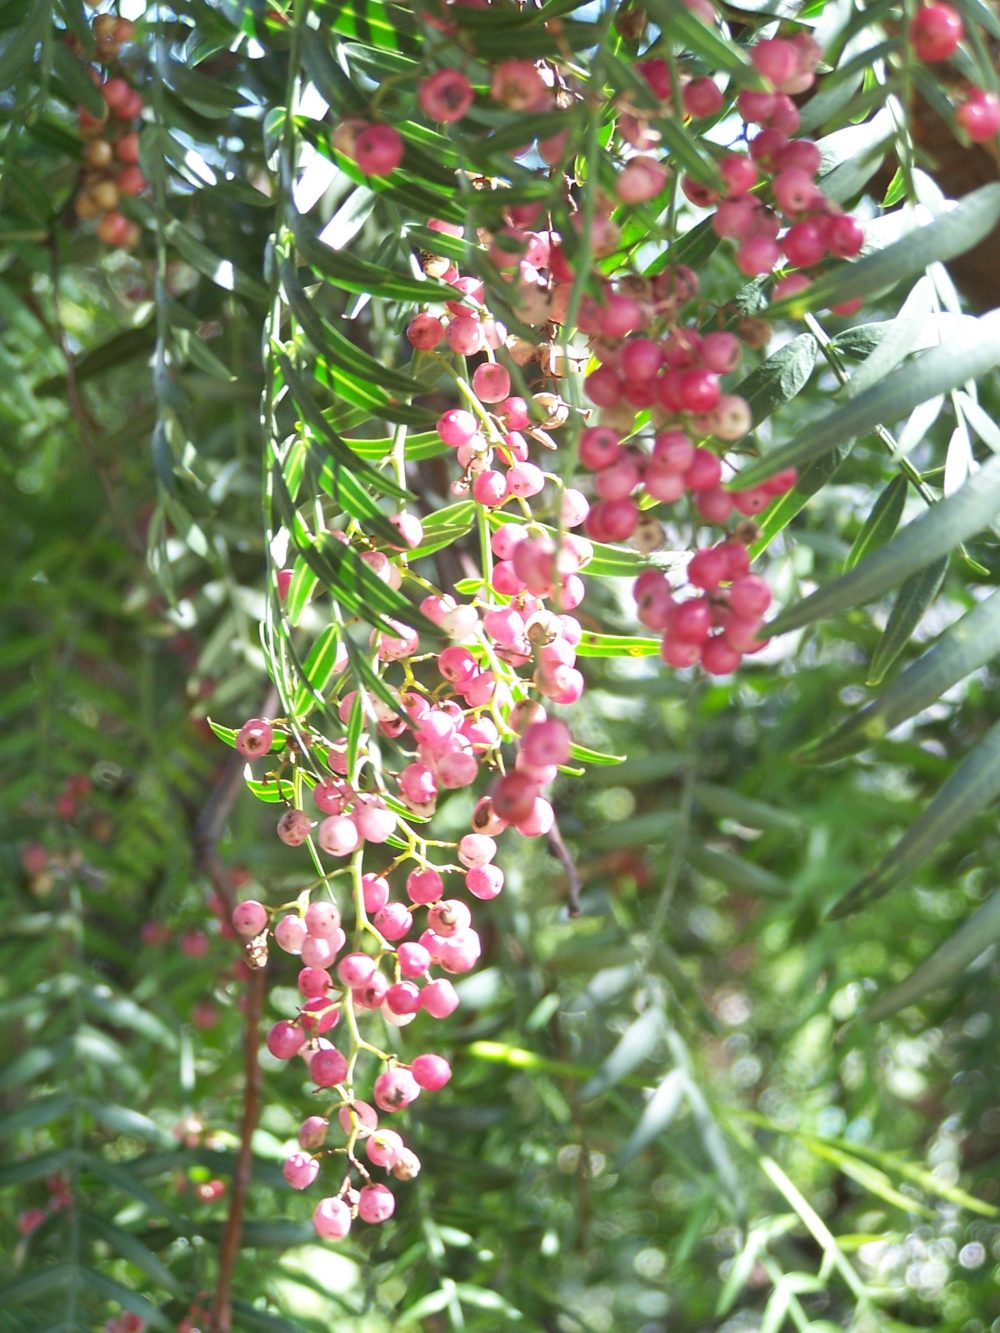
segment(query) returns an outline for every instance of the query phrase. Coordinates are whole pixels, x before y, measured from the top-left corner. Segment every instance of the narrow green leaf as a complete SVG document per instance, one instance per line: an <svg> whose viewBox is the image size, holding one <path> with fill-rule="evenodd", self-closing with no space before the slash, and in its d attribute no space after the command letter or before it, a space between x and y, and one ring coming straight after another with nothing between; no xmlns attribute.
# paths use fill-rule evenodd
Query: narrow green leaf
<svg viewBox="0 0 1000 1333"><path fill-rule="evenodd" d="M278 778L258 780L246 775L245 781L246 789L262 803L273 804L294 802L295 788L292 782Z"/></svg>
<svg viewBox="0 0 1000 1333"><path fill-rule="evenodd" d="M853 442L836 448L807 467L799 473L794 486L775 501L762 516L758 523L761 535L749 548L753 558L757 557L806 505L810 497L819 492L835 475L853 447Z"/></svg>
<svg viewBox="0 0 1000 1333"><path fill-rule="evenodd" d="M661 646L661 640L647 637L634 637L585 631L577 647L577 652L579 656L624 658L650 656L659 654Z"/></svg>
<svg viewBox="0 0 1000 1333"><path fill-rule="evenodd" d="M329 625L322 630L307 655L303 670L303 682L297 690L293 706L296 716L303 716L323 696L334 674L341 650L340 644L341 636L337 625Z"/></svg>
<svg viewBox="0 0 1000 1333"><path fill-rule="evenodd" d="M135 1235L95 1214L86 1212L81 1219L86 1229L105 1240L119 1256L135 1266L162 1289L176 1296L180 1296L184 1290L181 1284L167 1267L147 1245Z"/></svg>
<svg viewBox="0 0 1000 1333"><path fill-rule="evenodd" d="M957 930L905 979L892 988L861 1015L861 1021L873 1023L882 1021L903 1009L922 1000L925 996L952 983L979 957L1000 938L1000 890L968 918Z"/></svg>
<svg viewBox="0 0 1000 1333"><path fill-rule="evenodd" d="M663 1013L657 1007L650 1007L632 1021L595 1074L584 1083L578 1094L580 1100L585 1101L596 1097L622 1081L647 1059L662 1041L664 1030Z"/></svg>
<svg viewBox="0 0 1000 1333"><path fill-rule="evenodd" d="M850 570L869 554L883 546L895 533L901 519L909 487L908 479L900 473L893 478L878 496L866 521L855 539L845 560L844 570Z"/></svg>
<svg viewBox="0 0 1000 1333"><path fill-rule="evenodd" d="M75 1107L77 1099L68 1093L57 1093L48 1096L38 1097L29 1101L24 1105L0 1116L0 1137L11 1137L28 1129L40 1127L60 1118Z"/></svg>
<svg viewBox="0 0 1000 1333"><path fill-rule="evenodd" d="M897 593L885 630L873 655L866 683L874 687L880 684L910 640L923 615L936 598L947 572L947 558L942 558L906 580Z"/></svg>
<svg viewBox="0 0 1000 1333"><path fill-rule="evenodd" d="M847 386L847 396L853 397L876 384L887 374L894 370L917 345L926 323L936 304L936 292L934 283L928 275L918 281L904 302L896 318L890 322L878 344L851 376Z"/></svg>
<svg viewBox="0 0 1000 1333"><path fill-rule="evenodd" d="M745 795L730 788L709 782L695 783L694 793L697 803L715 817L732 819L750 828L800 833L803 826L803 816Z"/></svg>
<svg viewBox="0 0 1000 1333"><path fill-rule="evenodd" d="M195 238L187 228L176 219L171 219L163 229L164 238L186 262L224 290L233 292L251 301L263 304L268 300L268 291L260 282L241 273L230 260L221 258Z"/></svg>
<svg viewBox="0 0 1000 1333"><path fill-rule="evenodd" d="M80 1269L76 1264L62 1263L45 1266L39 1269L0 1287L0 1308L7 1309L14 1306L26 1304L39 1296L50 1297L75 1285L79 1281Z"/></svg>
<svg viewBox="0 0 1000 1333"><path fill-rule="evenodd" d="M638 1155L671 1124L682 1103L686 1086L686 1079L679 1069L674 1068L668 1071L658 1084L644 1107L639 1120L617 1156L617 1164L623 1165Z"/></svg>
<svg viewBox="0 0 1000 1333"><path fill-rule="evenodd" d="M904 880L940 846L1000 794L1000 723L996 723L986 735L961 762L917 820L876 867L848 892L829 914L831 918L840 918L868 905Z"/></svg>
<svg viewBox="0 0 1000 1333"><path fill-rule="evenodd" d="M791 400L804 388L814 370L818 349L818 343L811 333L804 333L791 340L757 367L735 388L734 392L745 399L750 407L755 425L769 417L776 408Z"/></svg>
<svg viewBox="0 0 1000 1333"><path fill-rule="evenodd" d="M805 749L800 756L805 762L827 763L843 757L882 738L896 726L931 705L960 680L1000 654L1000 592L994 592L949 629L930 650L898 676L883 694L849 719L827 738Z"/></svg>
<svg viewBox="0 0 1000 1333"><path fill-rule="evenodd" d="M897 421L923 403L987 372L1000 362L1000 311L993 311L942 344L920 354L873 386L825 416L805 427L799 437L769 453L742 471L737 479L740 488L753 485L789 466L801 467L849 440L865 434L879 424Z"/></svg>
<svg viewBox="0 0 1000 1333"><path fill-rule="evenodd" d="M765 897L789 897L789 888L784 880L766 869L730 852L699 844L691 843L686 850L685 858L692 867L700 873L718 881L730 891Z"/></svg>
<svg viewBox="0 0 1000 1333"><path fill-rule="evenodd" d="M384 298L389 298L410 302L442 302L456 299L455 289L430 278L419 279L391 271L342 252L336 251L305 234L301 227L296 234L296 242L304 259L314 270L344 290Z"/></svg>
<svg viewBox="0 0 1000 1333"><path fill-rule="evenodd" d="M853 262L838 265L820 276L802 293L776 301L768 309L768 319L799 318L808 311L825 308L861 295L869 300L906 278L921 272L932 262L943 262L966 252L990 235L1000 221L1000 183L991 183L971 192L946 212L875 253Z"/></svg>
<svg viewBox="0 0 1000 1333"><path fill-rule="evenodd" d="M948 554L952 549L990 524L1000 508L1000 454L991 458L952 495L934 505L895 535L887 544L856 567L781 614L768 628L770 633L781 633L874 600Z"/></svg>
<svg viewBox="0 0 1000 1333"><path fill-rule="evenodd" d="M148 1326L166 1333L173 1333L176 1324L164 1315L160 1309L144 1296L105 1274L82 1266L79 1273L82 1283L104 1299L115 1301L124 1309L142 1318Z"/></svg>
<svg viewBox="0 0 1000 1333"><path fill-rule="evenodd" d="M579 762L602 766L616 765L625 762L626 756L609 754L574 743L570 747L570 757Z"/></svg>

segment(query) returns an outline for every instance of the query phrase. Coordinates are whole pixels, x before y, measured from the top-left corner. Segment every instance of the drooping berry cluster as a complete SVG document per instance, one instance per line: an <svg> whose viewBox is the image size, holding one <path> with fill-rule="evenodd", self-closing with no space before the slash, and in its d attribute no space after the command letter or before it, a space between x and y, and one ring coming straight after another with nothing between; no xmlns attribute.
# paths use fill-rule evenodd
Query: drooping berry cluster
<svg viewBox="0 0 1000 1333"><path fill-rule="evenodd" d="M88 71L103 100L105 110L97 116L82 106L79 111L79 128L83 146L83 171L74 203L75 214L82 220L97 220L96 235L103 243L116 248L132 249L138 244L141 228L118 208L121 197L142 195L147 183L139 166L139 119L143 106L141 94L133 87L124 71L109 76L90 66ZM108 66L117 62L122 48L133 41L135 25L129 20L102 13L91 21L99 65Z"/></svg>
<svg viewBox="0 0 1000 1333"><path fill-rule="evenodd" d="M959 12L947 3L933 3L922 6L915 15L909 29L909 39L914 54L921 62L934 63L948 60L955 54L966 35L964 22ZM985 142L995 138L1000 131L1000 96L995 92L970 83L965 89L964 98L955 109L955 120L972 142Z"/></svg>
<svg viewBox="0 0 1000 1333"><path fill-rule="evenodd" d="M468 227L422 215L419 261L425 273L454 292L413 312L405 328L417 368L436 366L455 397L435 421L440 443L454 460L449 491L478 530L481 567L453 592L432 586L412 565L425 539L421 520L406 511L393 517L400 541L386 544L355 522L333 533L379 578L419 603L423 628L397 619L371 632L368 642L380 686L352 681L346 645L335 666L332 736L297 718L251 719L230 739L287 804L276 829L284 844L309 848L318 877L290 904L276 910L254 899L238 905L232 922L252 959L273 941L300 962L298 1011L275 1022L266 1041L273 1057L304 1060L321 1106L305 1120L283 1171L293 1189L312 1187L333 1161L335 1189L314 1208L314 1227L323 1238L343 1238L355 1220L382 1223L396 1207L387 1178L410 1180L421 1166L416 1153L382 1121L450 1080L448 1060L429 1050L406 1060L392 1048L391 1030L451 1016L461 999L451 979L472 969L482 950L469 903L452 886L459 875L471 899L488 900L504 888L495 839L506 827L535 838L553 829L549 787L573 753L570 730L545 709L577 702L586 684L575 660L585 632L576 617L597 544L632 544L638 620L658 637L663 662L720 676L763 646L771 589L750 566L757 516L795 483L794 471L740 490L737 461L753 425L751 409L732 382L746 349L764 346L768 328L702 293L699 275L666 252L640 270L622 239L630 210L665 201L675 183L728 244L734 287L755 279L765 301L804 291L818 269L858 256L865 238L860 224L822 193L819 146L800 136L797 97L812 87L822 52L801 27L749 47L754 72L735 98L720 78L686 70L662 54L659 37L635 64L639 87L607 97L615 126L608 150L614 175L576 180L577 143L568 129L514 151L513 158L538 162L547 197L504 201L505 181L484 179L476 185L498 196L489 226ZM418 84L416 106L431 122L476 132L474 109L526 115L590 103L593 95L569 60L501 60L476 87L463 69L433 67ZM382 110L337 123L330 140L355 173L386 178L406 164L407 143ZM729 105L741 122L726 147L703 139L704 170L680 178L664 147L663 120L679 116L697 134ZM470 787L486 774L490 789L475 805L471 830L455 844L432 841L422 831L443 792ZM669 538L690 554L680 574L654 555ZM419 19L435 34L456 32L448 5ZM559 380L580 371L587 404L560 390ZM688 5L707 24L716 20L708 0ZM287 568L277 576L282 599L295 575ZM354 921L337 887L348 877ZM379 758L383 737L402 758ZM468 261L453 259L461 237Z"/></svg>

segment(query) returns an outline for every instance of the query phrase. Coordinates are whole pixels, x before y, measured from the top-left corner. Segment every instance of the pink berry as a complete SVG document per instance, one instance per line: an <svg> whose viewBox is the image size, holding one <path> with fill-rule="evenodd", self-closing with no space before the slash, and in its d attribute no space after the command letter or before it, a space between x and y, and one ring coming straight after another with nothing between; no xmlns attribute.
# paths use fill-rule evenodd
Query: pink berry
<svg viewBox="0 0 1000 1333"><path fill-rule="evenodd" d="M739 668L742 654L735 649L721 636L713 636L704 643L701 650L700 661L705 671L713 675L727 675Z"/></svg>
<svg viewBox="0 0 1000 1333"><path fill-rule="evenodd" d="M310 835L312 828L312 822L303 811L296 809L290 809L285 811L278 822L276 830L279 838L287 845L295 847L302 845Z"/></svg>
<svg viewBox="0 0 1000 1333"><path fill-rule="evenodd" d="M340 914L335 904L327 902L318 902L310 904L305 915L305 925L310 934L317 937L329 939L333 937L340 926Z"/></svg>
<svg viewBox="0 0 1000 1333"><path fill-rule="evenodd" d="M440 874L431 866L423 869L411 871L407 878L406 885L407 892L412 902L420 904L428 904L437 901L442 895L444 887Z"/></svg>
<svg viewBox="0 0 1000 1333"><path fill-rule="evenodd" d="M317 841L321 849L329 855L337 857L347 857L361 845L361 835L355 822L351 817L344 815L327 817L321 823L317 831Z"/></svg>
<svg viewBox="0 0 1000 1333"><path fill-rule="evenodd" d="M467 872L465 878L466 887L471 894L481 900L489 900L499 895L504 885L504 875L500 867L491 864L481 866L471 867Z"/></svg>
<svg viewBox="0 0 1000 1333"><path fill-rule="evenodd" d="M360 170L366 175L379 176L388 175L399 166L403 159L404 151L403 141L396 130L386 125L371 125L361 132L354 141L353 156Z"/></svg>
<svg viewBox="0 0 1000 1333"><path fill-rule="evenodd" d="M312 966L304 966L299 972L297 982L300 993L307 999L312 999L324 997L332 985L332 979L329 973L323 968Z"/></svg>
<svg viewBox="0 0 1000 1333"><path fill-rule="evenodd" d="M737 615L746 618L761 617L770 605L772 598L771 590L765 580L756 575L746 574L735 580L730 590L729 599L730 606Z"/></svg>
<svg viewBox="0 0 1000 1333"><path fill-rule="evenodd" d="M928 5L919 10L910 26L910 40L915 54L920 61L935 62L947 59L954 53L964 36L964 25L960 14L949 5L938 3Z"/></svg>
<svg viewBox="0 0 1000 1333"><path fill-rule="evenodd" d="M352 1217L350 1209L340 1198L332 1197L320 1200L313 1213L313 1224L317 1233L322 1239L337 1240L344 1238L350 1231Z"/></svg>
<svg viewBox="0 0 1000 1333"><path fill-rule="evenodd" d="M424 987L421 993L421 1007L435 1019L444 1019L451 1015L459 1006L459 997L452 983L445 978L438 978Z"/></svg>
<svg viewBox="0 0 1000 1333"><path fill-rule="evenodd" d="M404 1142L400 1135L391 1130L379 1129L368 1138L365 1143L365 1151L369 1159L374 1165L391 1169L404 1149Z"/></svg>
<svg viewBox="0 0 1000 1333"><path fill-rule="evenodd" d="M263 905L255 900L248 900L238 904L234 909L232 916L233 927L238 934L246 938L250 938L260 934L267 927L268 917L267 912Z"/></svg>
<svg viewBox="0 0 1000 1333"><path fill-rule="evenodd" d="M485 362L476 368L472 377L472 387L478 398L484 403L499 403L510 395L511 383L510 375L505 367L495 362Z"/></svg>
<svg viewBox="0 0 1000 1333"><path fill-rule="evenodd" d="M318 1087L330 1087L340 1084L347 1078L348 1064L342 1053L333 1046L316 1052L309 1061L310 1076Z"/></svg>
<svg viewBox="0 0 1000 1333"><path fill-rule="evenodd" d="M413 347L419 351L433 350L445 337L445 326L439 318L428 313L423 313L416 316L407 327L407 337Z"/></svg>
<svg viewBox="0 0 1000 1333"><path fill-rule="evenodd" d="M299 1129L298 1138L301 1147L308 1151L314 1151L324 1145L330 1122L321 1116L315 1115L306 1118Z"/></svg>
<svg viewBox="0 0 1000 1333"><path fill-rule="evenodd" d="M345 1134L349 1135L357 1129L376 1131L378 1124L378 1117L374 1108L365 1101L353 1101L340 1107L338 1111L338 1121Z"/></svg>
<svg viewBox="0 0 1000 1333"><path fill-rule="evenodd" d="M426 1091L437 1091L444 1087L450 1080L452 1072L450 1065L443 1057L433 1054L423 1054L416 1057L411 1064L411 1071L415 1081Z"/></svg>
<svg viewBox="0 0 1000 1333"><path fill-rule="evenodd" d="M974 88L970 92L966 101L957 108L955 115L958 123L973 142L985 142L995 137L1000 130L1000 98L997 94Z"/></svg>
<svg viewBox="0 0 1000 1333"><path fill-rule="evenodd" d="M291 1059L305 1045L305 1036L301 1029L287 1020L281 1020L272 1026L267 1036L267 1048L274 1057L281 1060Z"/></svg>
<svg viewBox="0 0 1000 1333"><path fill-rule="evenodd" d="M426 947L416 942L404 942L397 948L397 958L402 976L412 979L423 976L432 964L430 954Z"/></svg>
<svg viewBox="0 0 1000 1333"><path fill-rule="evenodd" d="M358 1215L361 1220L370 1224L380 1224L392 1216L395 1208L395 1197L385 1185L378 1183L364 1186L359 1193L358 1204Z"/></svg>
<svg viewBox="0 0 1000 1333"><path fill-rule="evenodd" d="M303 919L299 916L287 915L279 920L274 931L274 937L279 947L289 954L300 954L307 932L307 928Z"/></svg>
<svg viewBox="0 0 1000 1333"><path fill-rule="evenodd" d="M721 91L711 78L703 77L689 81L682 89L682 103L685 113L692 118L703 118L717 114L722 108L724 99Z"/></svg>
<svg viewBox="0 0 1000 1333"><path fill-rule="evenodd" d="M375 914L373 922L374 926L385 939L391 942L403 939L410 929L413 921L412 915L402 903L396 902L389 902Z"/></svg>
<svg viewBox="0 0 1000 1333"><path fill-rule="evenodd" d="M337 974L340 981L346 986L352 989L361 987L369 981L376 969L376 960L366 954L360 953L352 953L345 956L338 965Z"/></svg>
<svg viewBox="0 0 1000 1333"><path fill-rule="evenodd" d="M472 86L468 78L458 70L448 69L439 71L421 82L417 94L419 105L430 118L442 123L452 123L461 119L467 112L472 104L474 96Z"/></svg>
<svg viewBox="0 0 1000 1333"><path fill-rule="evenodd" d="M242 726L235 739L235 747L239 753L249 758L259 757L270 752L274 740L273 730L269 723L260 719L251 719Z"/></svg>
<svg viewBox="0 0 1000 1333"><path fill-rule="evenodd" d="M293 1154L285 1160L282 1169L282 1173L286 1181L292 1188L300 1190L306 1188L313 1183L319 1172L320 1163L318 1159L314 1158L303 1152Z"/></svg>
<svg viewBox="0 0 1000 1333"><path fill-rule="evenodd" d="M374 1100L379 1109L388 1112L402 1110L420 1094L420 1088L409 1071L398 1067L388 1068L376 1078L374 1085Z"/></svg>
<svg viewBox="0 0 1000 1333"><path fill-rule="evenodd" d="M362 889L365 909L369 914L373 914L382 908L388 900L390 890L388 882L384 877L370 873L365 873L362 878Z"/></svg>

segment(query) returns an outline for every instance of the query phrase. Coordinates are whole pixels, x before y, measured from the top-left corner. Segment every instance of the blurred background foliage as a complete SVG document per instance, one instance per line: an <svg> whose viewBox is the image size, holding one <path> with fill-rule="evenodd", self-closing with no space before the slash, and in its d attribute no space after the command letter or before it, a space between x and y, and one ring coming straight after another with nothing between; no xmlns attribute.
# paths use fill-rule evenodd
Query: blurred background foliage
<svg viewBox="0 0 1000 1333"><path fill-rule="evenodd" d="M998 832L989 806L904 882L859 914L830 921L825 914L915 820L963 755L997 721L995 669L987 662L906 726L831 767L800 763L797 753L872 696L867 682L892 602L888 599L782 639L729 682L695 685L647 660L587 660L588 691L573 720L581 743L628 758L558 785L559 821L582 880L579 915L569 916L565 870L539 844L505 844L508 891L482 908L484 964L461 983L462 1009L438 1036L457 1071L448 1093L411 1109L408 1130L425 1166L391 1223L333 1250L313 1243L309 1200L285 1188L278 1167L310 1102L299 1071L263 1058L265 1082L233 1318L238 1330L638 1330L994 1330L1000 1329L999 1122L995 951L880 1024L865 1020L866 1007L930 956L993 893ZM74 95L62 68L4 70L4 219L0 247L3 580L0 584L0 853L4 890L0 993L5 1059L0 1075L0 1330L96 1329L122 1308L168 1330L213 1286L242 1096L242 973L194 846L197 821L228 770L205 718L235 725L262 705L267 668L259 637L268 577L260 520L261 277L272 224L265 113L284 99L288 35L261 5L192 2L161 8L131 64L155 111L142 139L154 196L131 207L147 230L136 254L103 251L69 209L78 169ZM840 571L894 465L872 440L840 468L768 554L781 605ZM273 809L241 797L220 846L234 886L278 903L301 887L301 864L272 834ZM897 673L996 583L995 543L988 537L957 558L893 670ZM592 581L583 619L612 632L633 632L627 580ZM822 410L836 382L822 369L781 412L777 440ZM942 465L954 427L946 411L926 423L916 459L927 476ZM31 7L39 32L78 28L83 11L70 2ZM268 1016L281 1017L295 981L291 959L273 959ZM382 227L377 212L354 229L353 253L377 254ZM468 797L456 793L441 810L444 835L468 821ZM26 12L10 2L0 8L9 57ZM397 326L372 313L366 336L394 349ZM445 501L431 469L421 474L428 513ZM852 322L891 319L901 302L888 300ZM340 205L336 180L317 203L324 222ZM314 634L328 612L317 602L302 622Z"/></svg>

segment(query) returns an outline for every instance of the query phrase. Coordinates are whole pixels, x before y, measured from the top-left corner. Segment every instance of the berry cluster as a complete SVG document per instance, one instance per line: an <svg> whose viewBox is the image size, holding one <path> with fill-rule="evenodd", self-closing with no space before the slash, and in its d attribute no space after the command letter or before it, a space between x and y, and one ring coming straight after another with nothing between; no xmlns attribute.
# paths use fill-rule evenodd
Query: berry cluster
<svg viewBox="0 0 1000 1333"><path fill-rule="evenodd" d="M932 3L920 8L911 23L909 33L910 43L914 54L921 62L934 63L951 59L966 36L964 22L958 11L948 4ZM1000 98L997 93L974 85L967 85L964 100L955 108L955 120L972 142L984 142L995 138L1000 131Z"/></svg>
<svg viewBox="0 0 1000 1333"><path fill-rule="evenodd" d="M104 243L115 248L132 249L138 244L141 229L117 207L122 197L141 195L147 184L139 165L139 121L144 101L123 72L107 76L95 67L89 67L88 73L100 92L104 105L103 113L95 115L82 106L79 111L79 128L83 146L83 172L74 203L75 214L82 220L97 219L96 236ZM133 40L135 25L129 20L103 13L92 20L98 62L105 67L117 62L122 48Z"/></svg>
<svg viewBox="0 0 1000 1333"><path fill-rule="evenodd" d="M429 1050L404 1060L390 1039L393 1029L447 1018L461 1003L451 977L469 972L482 952L470 905L452 886L460 875L468 898L488 901L504 888L495 838L509 826L522 836L544 836L554 828L549 786L574 753L569 727L546 710L579 701L586 682L575 661L584 630L573 614L585 597L583 575L599 544L632 544L638 621L659 636L663 662L721 676L763 646L771 589L750 567L757 516L795 483L794 471L740 490L737 463L753 424L749 405L730 384L746 350L766 345L767 325L705 296L697 272L665 255L639 272L622 237L633 213L679 189L731 248L730 273L736 285L754 279L763 301L804 291L819 268L857 257L864 241L861 225L822 193L819 146L802 136L796 98L813 86L822 52L807 31L794 28L749 47L753 71L740 93L661 54L660 38L635 62L636 86L614 96L608 171L582 185L574 177L580 145L568 129L513 151L514 159L532 159L548 193L503 201L504 182L476 181L496 197L489 227L467 228L424 216L419 260L425 273L453 292L411 315L405 330L417 367L438 370L455 395L436 420L437 436L454 461L449 490L477 526L481 567L451 594L412 569L425 537L420 519L404 511L391 518L399 540L375 539L356 521L331 533L391 587L409 593L420 608L422 629L399 620L370 632L371 661L380 678L353 689L346 647L336 665L331 736L294 717L251 719L228 738L286 802L276 832L288 847L307 847L318 876L291 902L274 909L255 899L239 903L231 920L253 966L262 963L269 939L299 962L297 1012L272 1025L266 1045L278 1060L303 1059L321 1105L305 1119L283 1175L295 1190L314 1186L325 1163L339 1162L335 1190L316 1204L313 1221L320 1237L342 1239L356 1220L380 1224L395 1211L389 1180L411 1180L421 1166L412 1148L383 1121L452 1077L448 1060ZM429 121L475 133L475 106L496 117L595 106L572 60L500 60L477 87L459 68L436 68L420 81L415 102ZM366 177L387 177L405 164L407 144L380 108L367 118L342 120L332 131L332 147ZM663 121L680 116L698 132L714 125L728 104L740 121L726 146L701 138L706 168L678 179L663 146ZM444 792L471 787L486 774L489 784L458 843L433 842L421 832ZM668 538L691 553L682 573L667 574L655 554ZM449 6L419 19L433 35L457 32ZM559 392L559 379L582 370L586 406ZM349 881L353 921L336 894L341 876ZM709 25L716 15L707 0L688 6ZM287 568L276 576L282 601L294 575ZM463 239L466 272L453 257ZM574 486L577 462L588 479Z"/></svg>

